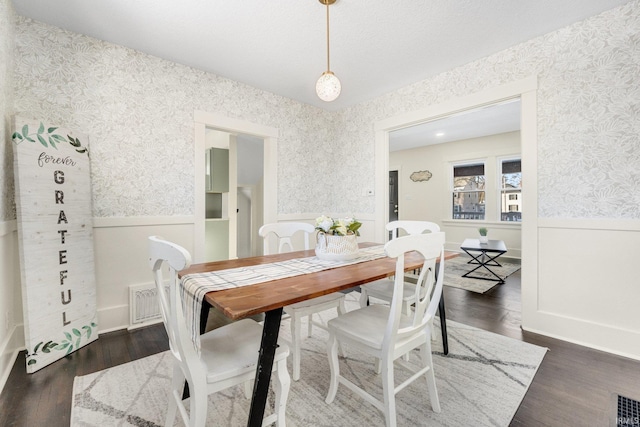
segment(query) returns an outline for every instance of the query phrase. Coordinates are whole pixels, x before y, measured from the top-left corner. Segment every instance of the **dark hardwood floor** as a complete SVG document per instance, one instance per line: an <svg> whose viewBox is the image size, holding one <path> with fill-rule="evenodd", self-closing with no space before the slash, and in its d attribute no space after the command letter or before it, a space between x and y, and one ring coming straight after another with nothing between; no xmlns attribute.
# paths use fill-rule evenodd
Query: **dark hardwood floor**
<svg viewBox="0 0 640 427"><path fill-rule="evenodd" d="M539 335L522 331L520 327L520 274L515 272L505 283L482 295L454 288L444 287L448 319L549 348L548 352L512 422L511 426L610 426L615 417L612 395L619 394L640 401L640 362ZM168 349L167 337L161 324L129 332L123 331L102 334L98 340L61 360L33 374L25 374L24 353L20 355L0 396L0 426L68 426L72 399L72 386L75 375L84 375L163 351ZM640 426L638 422L628 426Z"/></svg>

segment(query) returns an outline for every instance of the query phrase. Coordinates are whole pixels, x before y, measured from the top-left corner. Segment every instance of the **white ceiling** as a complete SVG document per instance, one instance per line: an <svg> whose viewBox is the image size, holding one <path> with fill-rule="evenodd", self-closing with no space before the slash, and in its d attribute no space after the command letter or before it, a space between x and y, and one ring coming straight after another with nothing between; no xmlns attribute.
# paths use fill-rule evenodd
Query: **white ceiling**
<svg viewBox="0 0 640 427"><path fill-rule="evenodd" d="M340 0L330 7L331 23L331 68L342 81L343 90L339 99L329 104L319 100L314 91L315 81L326 68L326 34L325 7L317 0L171 0L12 0L17 13L50 24L200 69L308 104L332 111L354 105L586 18L625 3L629 0L388 0L384 1Z"/></svg>
<svg viewBox="0 0 640 427"><path fill-rule="evenodd" d="M455 114L436 120L390 132L389 139L389 151L399 151L423 146L486 136L520 130L520 108L521 104L519 99L515 99Z"/></svg>

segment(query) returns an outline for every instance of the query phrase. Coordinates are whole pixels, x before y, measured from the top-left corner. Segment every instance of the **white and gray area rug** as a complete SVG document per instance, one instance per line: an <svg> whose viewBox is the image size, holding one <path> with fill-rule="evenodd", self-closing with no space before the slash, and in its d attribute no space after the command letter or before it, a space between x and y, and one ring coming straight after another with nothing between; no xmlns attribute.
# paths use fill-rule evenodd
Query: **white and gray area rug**
<svg viewBox="0 0 640 427"><path fill-rule="evenodd" d="M463 289L479 293L485 293L499 283L496 281L461 277L464 274L470 271L478 265L468 264L468 262L471 258L467 256L460 256L455 258L445 261L445 266L444 285ZM489 268L504 280L509 276L521 268L520 264L504 260L498 259L501 266L490 266ZM482 267L471 274L475 276L493 279L496 278Z"/></svg>
<svg viewBox="0 0 640 427"><path fill-rule="evenodd" d="M397 395L398 426L508 426L527 390L545 354L547 349L457 323L448 320L449 354L443 356L439 327L433 345L435 374L442 411L438 415L432 411L425 380L415 381ZM74 382L71 426L160 426L164 424L171 370L171 355L166 352L84 376L76 377ZM308 426L341 426L356 427L384 426L384 418L380 411L353 394L343 386L339 387L336 399L329 405L324 402L329 384L329 368L325 347L327 333L319 328L314 328L314 334L303 342L301 380L292 383L287 406L287 425L295 427ZM244 396L241 386L209 396L208 426L246 426L250 402ZM374 360L346 347L347 359L341 359L341 371L375 395L381 396L381 379L374 371ZM357 309L357 292L347 295L347 310ZM282 320L281 338L289 339L289 320ZM408 377L406 369L398 368L396 372L396 383ZM418 362L418 354L414 351L411 356L411 363ZM329 312L322 317L329 318L335 314Z"/></svg>

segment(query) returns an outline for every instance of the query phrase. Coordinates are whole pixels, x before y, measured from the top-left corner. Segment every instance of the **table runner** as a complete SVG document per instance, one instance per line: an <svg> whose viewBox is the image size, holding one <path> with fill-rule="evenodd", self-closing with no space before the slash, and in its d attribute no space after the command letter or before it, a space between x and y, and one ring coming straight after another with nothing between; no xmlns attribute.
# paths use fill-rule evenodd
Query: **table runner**
<svg viewBox="0 0 640 427"><path fill-rule="evenodd" d="M202 273L196 273L183 276L180 284L182 297L183 308L187 325L197 349L199 350L199 326L201 311L205 294L208 292L240 287L311 273L378 259L387 256L384 252L384 244L360 249L357 258L345 261L323 260L315 256L288 260L277 262Z"/></svg>

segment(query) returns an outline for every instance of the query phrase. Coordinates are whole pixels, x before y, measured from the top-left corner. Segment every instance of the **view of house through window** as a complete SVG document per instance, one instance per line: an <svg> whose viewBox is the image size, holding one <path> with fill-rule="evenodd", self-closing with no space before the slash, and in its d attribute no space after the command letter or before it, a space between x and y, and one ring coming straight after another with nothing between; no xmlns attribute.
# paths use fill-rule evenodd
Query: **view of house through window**
<svg viewBox="0 0 640 427"><path fill-rule="evenodd" d="M521 222L522 202L521 186L522 182L521 165L521 159L517 159L501 160L500 165L501 188L500 191L501 208L500 221L514 221Z"/></svg>
<svg viewBox="0 0 640 427"><path fill-rule="evenodd" d="M453 206L452 219L458 219L485 220L485 178L484 163L473 163L475 164L453 165Z"/></svg>

